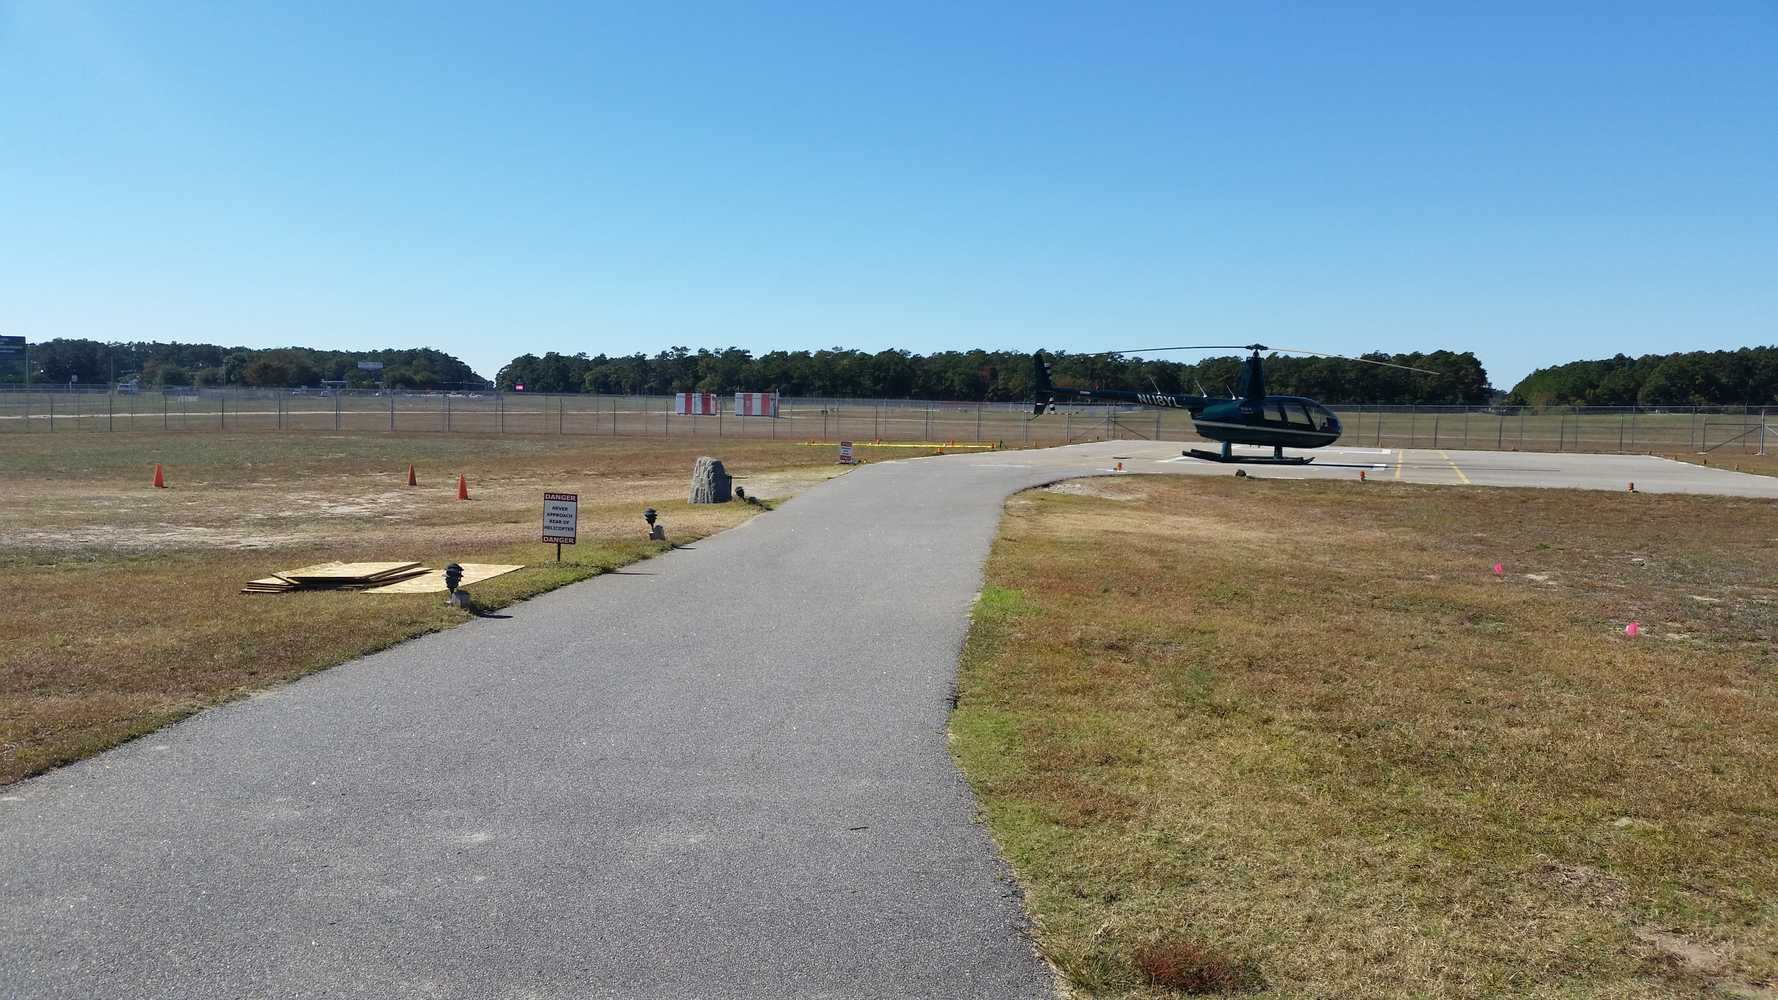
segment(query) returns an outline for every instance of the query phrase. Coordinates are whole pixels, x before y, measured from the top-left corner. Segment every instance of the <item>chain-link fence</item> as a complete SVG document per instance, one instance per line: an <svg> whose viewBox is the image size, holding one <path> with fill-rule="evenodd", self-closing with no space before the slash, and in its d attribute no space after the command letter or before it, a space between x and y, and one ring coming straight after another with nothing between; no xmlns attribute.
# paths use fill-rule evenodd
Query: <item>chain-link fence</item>
<svg viewBox="0 0 1778 1000"><path fill-rule="evenodd" d="M1060 406L1053 412L1032 419L1030 404L784 397L777 417L737 416L726 396L715 415L677 415L672 397L484 392L190 388L135 392L107 387L38 389L0 390L0 433L228 431L404 432L676 436L835 441L840 440L1029 446L1120 439L1201 441L1184 410L1113 406ZM1675 453L1720 450L1765 453L1769 410L1755 407L1505 407L1334 405L1344 427L1340 445L1361 447Z"/></svg>

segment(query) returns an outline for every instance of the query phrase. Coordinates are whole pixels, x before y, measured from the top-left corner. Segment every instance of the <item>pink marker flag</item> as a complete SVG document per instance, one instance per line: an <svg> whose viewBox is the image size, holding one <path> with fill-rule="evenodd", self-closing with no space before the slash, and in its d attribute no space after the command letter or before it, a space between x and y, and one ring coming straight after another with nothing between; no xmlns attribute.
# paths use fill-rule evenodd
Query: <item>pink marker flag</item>
<svg viewBox="0 0 1778 1000"><path fill-rule="evenodd" d="M1639 635L1641 631L1641 627L1637 621L1631 621L1624 627L1624 634L1629 637L1635 637Z"/></svg>

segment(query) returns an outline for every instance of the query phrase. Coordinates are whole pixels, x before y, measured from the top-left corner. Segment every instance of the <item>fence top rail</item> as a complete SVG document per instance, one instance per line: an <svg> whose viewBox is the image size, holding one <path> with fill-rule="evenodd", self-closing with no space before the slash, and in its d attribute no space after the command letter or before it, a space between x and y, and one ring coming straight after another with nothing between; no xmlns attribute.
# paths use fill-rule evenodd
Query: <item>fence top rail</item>
<svg viewBox="0 0 1778 1000"><path fill-rule="evenodd" d="M128 384L0 383L0 406L21 397L104 396L181 399L294 399L482 401L506 404L529 397L549 400L586 401L599 405L616 400L669 411L674 406L675 393L554 393L484 389L384 387L346 388L227 386L132 386ZM1335 413L1358 415L1458 415L1517 418L1603 417L1616 416L1696 418L1705 417L1764 417L1778 413L1778 404L1671 404L1569 405L1325 403ZM782 410L908 410L933 413L1018 412L1030 409L1030 401L1006 400L986 401L779 395ZM1139 411L1147 408L1123 402L1080 402L1056 407L1076 412ZM733 392L714 393L724 403L731 402Z"/></svg>

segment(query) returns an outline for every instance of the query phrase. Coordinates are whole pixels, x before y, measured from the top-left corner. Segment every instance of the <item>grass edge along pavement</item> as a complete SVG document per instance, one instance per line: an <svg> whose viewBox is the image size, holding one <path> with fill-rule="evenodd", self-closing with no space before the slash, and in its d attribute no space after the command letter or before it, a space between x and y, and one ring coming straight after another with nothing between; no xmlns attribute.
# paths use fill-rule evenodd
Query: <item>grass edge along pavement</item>
<svg viewBox="0 0 1778 1000"><path fill-rule="evenodd" d="M1725 498L1132 476L1078 481L1010 498L963 652L951 745L990 830L1021 884L1039 948L1080 996L1162 997L1221 993L1284 997L1778 997L1778 973L1778 741L1778 557L1756 525L1771 503ZM1623 636L1630 616L1641 619L1644 639Z"/></svg>
<svg viewBox="0 0 1778 1000"><path fill-rule="evenodd" d="M313 634L303 637L286 660L249 668L219 656L215 683L199 691L160 692L154 709L130 711L119 707L113 716L80 721L23 745L0 741L0 787L55 769L158 731L203 710L266 691L419 637L463 624L475 615L446 606L443 594L386 595L320 591L272 595L229 595L253 607L276 608L306 620ZM567 549L563 561L537 560L538 545L520 544L462 555L459 561L523 562L523 569L475 584L471 591L478 612L494 612L558 588L606 574L717 532L681 531L668 542L593 537ZM183 564L216 558L214 553L189 553L166 556L134 556L113 565L122 572L150 564L170 578L177 576ZM356 614L344 638L332 638L324 609L327 604ZM739 524L772 509L780 500L736 506L750 513ZM263 553L234 554L244 571L247 559L264 563ZM427 565L442 565L442 559L429 559Z"/></svg>

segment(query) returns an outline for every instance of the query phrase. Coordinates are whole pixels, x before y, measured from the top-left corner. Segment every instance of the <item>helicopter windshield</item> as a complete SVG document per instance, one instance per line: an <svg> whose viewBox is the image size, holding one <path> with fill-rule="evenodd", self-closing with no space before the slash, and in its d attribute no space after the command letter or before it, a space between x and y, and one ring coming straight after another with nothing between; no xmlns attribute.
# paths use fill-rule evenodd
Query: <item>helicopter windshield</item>
<svg viewBox="0 0 1778 1000"><path fill-rule="evenodd" d="M1275 401L1268 416L1279 421L1308 428L1317 426L1320 422L1312 417L1311 404L1306 405L1304 401L1292 399L1281 399Z"/></svg>
<svg viewBox="0 0 1778 1000"><path fill-rule="evenodd" d="M1267 402L1266 413L1267 418L1282 423L1323 432L1338 432L1338 422L1334 414L1322 405L1312 400L1287 398L1275 398Z"/></svg>

